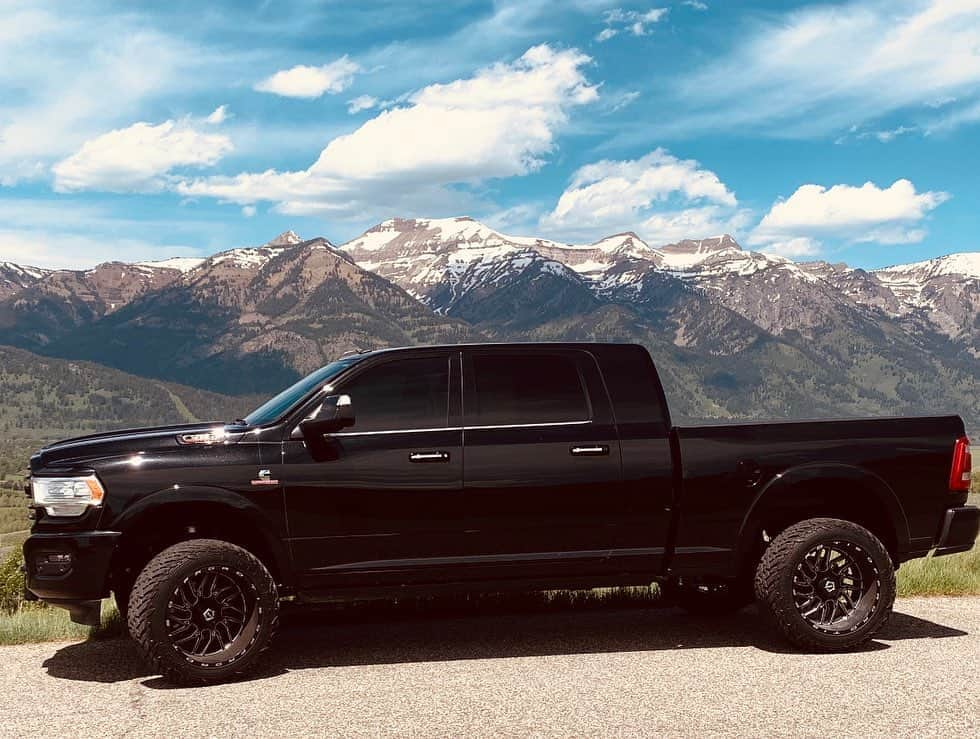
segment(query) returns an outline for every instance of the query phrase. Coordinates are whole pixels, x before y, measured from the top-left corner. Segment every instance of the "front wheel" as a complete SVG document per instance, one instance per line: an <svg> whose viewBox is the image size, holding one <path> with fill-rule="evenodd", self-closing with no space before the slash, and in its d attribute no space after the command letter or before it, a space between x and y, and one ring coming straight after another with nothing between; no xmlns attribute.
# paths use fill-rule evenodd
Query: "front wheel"
<svg viewBox="0 0 980 739"><path fill-rule="evenodd" d="M796 646L812 651L842 651L855 648L870 640L890 617L896 593L895 572L890 555L878 539L868 530L854 523L838 519L814 518L792 525L777 536L764 553L756 571L754 586L760 612Z"/></svg>
<svg viewBox="0 0 980 739"><path fill-rule="evenodd" d="M217 540L200 539L181 542L166 549L154 557L136 578L129 601L128 625L131 634L155 668L172 682L186 684L223 682L241 675L254 668L269 644L278 621L278 596L275 582L263 564L249 552L235 545Z"/></svg>

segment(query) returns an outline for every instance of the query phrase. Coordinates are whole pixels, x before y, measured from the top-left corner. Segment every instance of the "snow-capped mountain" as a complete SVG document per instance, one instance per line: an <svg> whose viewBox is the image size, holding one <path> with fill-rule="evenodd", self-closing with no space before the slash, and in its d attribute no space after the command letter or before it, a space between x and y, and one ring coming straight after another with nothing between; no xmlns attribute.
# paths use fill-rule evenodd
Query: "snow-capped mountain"
<svg viewBox="0 0 980 739"><path fill-rule="evenodd" d="M964 347L976 357L980 355L980 252L953 254L916 263L893 266L871 271L852 268L847 265L813 261L799 266L832 286L850 303L877 311L904 324L915 333L935 332Z"/></svg>
<svg viewBox="0 0 980 739"><path fill-rule="evenodd" d="M0 263L0 300L36 283L51 271L35 267L18 265L12 262L5 261Z"/></svg>
<svg viewBox="0 0 980 739"><path fill-rule="evenodd" d="M780 256L745 250L730 235L651 246L633 233L616 234L591 244L565 244L548 239L505 235L468 217L441 219L398 219L386 221L340 247L362 267L392 280L438 312L452 314L471 290L486 293L489 285L499 285L532 268L537 274L546 263L551 276L574 280L573 272L582 278L598 298L624 299L645 289L645 277L650 270L669 274L771 333L800 332L807 335L831 323L877 320L878 313L897 318L915 312L942 334L967 343L976 335L978 254L962 254L873 272L820 262L799 264Z"/></svg>
<svg viewBox="0 0 980 739"><path fill-rule="evenodd" d="M956 341L967 344L974 356L980 357L980 252L953 254L924 261L881 269L874 272L875 277L895 295L899 303L899 315L912 318L919 317L926 319L942 333Z"/></svg>
<svg viewBox="0 0 980 739"><path fill-rule="evenodd" d="M201 267L212 268L221 264L229 264L234 267L238 267L247 269L260 268L283 251L302 243L302 239L289 229L263 245L256 247L241 247L224 251L202 260L193 269ZM318 240L330 245L326 239Z"/></svg>
<svg viewBox="0 0 980 739"><path fill-rule="evenodd" d="M661 255L632 233L619 234L588 245L564 244L546 239L505 235L468 217L441 219L393 219L382 223L340 247L361 266L394 282L439 312L446 312L449 302L460 298L462 290L473 289L481 285L484 278L500 280L503 273L537 267L541 258L552 262L551 273L558 273L557 263L584 275L597 275L625 258L659 259Z"/></svg>
<svg viewBox="0 0 980 739"><path fill-rule="evenodd" d="M231 249L200 260L187 258L137 264L108 263L86 271L48 271L5 265L10 294L0 297L0 342L55 356L94 360L131 372L228 392L272 392L346 350L390 345L478 340L613 340L642 342L654 353L679 417L859 415L953 411L980 423L980 385L977 254L963 254L871 272L826 262L796 263L782 257L743 249L730 235L653 246L632 233L619 233L590 244L567 244L548 239L507 235L469 218L387 220L338 248L323 238L304 240L290 230L259 246Z"/></svg>

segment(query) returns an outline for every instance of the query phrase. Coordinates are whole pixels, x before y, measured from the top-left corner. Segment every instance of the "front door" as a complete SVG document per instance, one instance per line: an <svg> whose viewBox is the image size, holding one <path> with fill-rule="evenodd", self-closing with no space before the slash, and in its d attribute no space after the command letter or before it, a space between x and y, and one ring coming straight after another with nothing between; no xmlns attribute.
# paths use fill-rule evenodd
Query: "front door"
<svg viewBox="0 0 980 739"><path fill-rule="evenodd" d="M301 438L288 438L284 443L282 472L290 544L302 588L382 585L441 578L445 569L436 566L441 558L455 558L463 552L462 479L462 434L459 416L459 352L447 351L381 357L338 385L333 392L350 396L356 423L343 431L324 437L332 452L326 460L316 461Z"/></svg>
<svg viewBox="0 0 980 739"><path fill-rule="evenodd" d="M506 348L471 349L464 352L464 430L465 456L464 489L474 562L484 562L484 569L502 577L548 577L566 572L582 576L611 568L610 553L617 545L619 527L630 513L622 479L620 450L608 398L594 359L587 352L568 349Z"/></svg>

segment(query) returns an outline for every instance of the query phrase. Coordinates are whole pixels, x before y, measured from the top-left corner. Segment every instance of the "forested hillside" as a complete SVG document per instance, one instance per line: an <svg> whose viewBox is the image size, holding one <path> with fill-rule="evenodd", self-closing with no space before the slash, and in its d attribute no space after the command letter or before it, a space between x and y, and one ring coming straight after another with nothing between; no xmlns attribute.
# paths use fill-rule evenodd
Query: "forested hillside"
<svg viewBox="0 0 980 739"><path fill-rule="evenodd" d="M0 489L16 487L32 450L50 440L110 429L195 421L233 419L246 413L260 402L260 398L247 396L231 397L171 383L139 377L89 362L42 357L17 348L0 346Z"/></svg>

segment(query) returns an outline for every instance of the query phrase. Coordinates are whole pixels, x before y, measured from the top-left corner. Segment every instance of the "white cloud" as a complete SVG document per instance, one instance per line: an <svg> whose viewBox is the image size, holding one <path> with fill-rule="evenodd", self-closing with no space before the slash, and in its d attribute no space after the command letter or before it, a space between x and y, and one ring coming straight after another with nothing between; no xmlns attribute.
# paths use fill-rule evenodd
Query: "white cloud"
<svg viewBox="0 0 980 739"><path fill-rule="evenodd" d="M0 228L0 260L19 264L54 269L84 269L108 261L133 261L162 259L180 256L197 256L196 250L190 247L157 245L137 239L99 236L39 230L19 230Z"/></svg>
<svg viewBox="0 0 980 739"><path fill-rule="evenodd" d="M783 256L789 258L795 258L815 256L819 253L822 245L818 240L807 237L796 237L781 241L775 241L766 244L764 252Z"/></svg>
<svg viewBox="0 0 980 739"><path fill-rule="evenodd" d="M57 191L98 190L117 192L151 192L163 190L166 185L166 175L176 168L212 166L233 148L230 138L222 134L200 132L190 118L169 120L157 125L141 122L103 134L84 143L76 153L57 163L52 169L55 176L54 186Z"/></svg>
<svg viewBox="0 0 980 739"><path fill-rule="evenodd" d="M252 205L247 205L242 207L241 211L243 216L247 218L251 218L255 216L257 211L256 207Z"/></svg>
<svg viewBox="0 0 980 739"><path fill-rule="evenodd" d="M631 229L658 235L680 233L680 229L688 229L687 236L708 236L724 230L736 212L737 198L714 172L703 168L697 161L680 159L659 148L636 160L613 161L605 160L584 166L576 171L569 186L560 197L554 209L542 218L542 227L569 237L597 236L617 230Z"/></svg>
<svg viewBox="0 0 980 739"><path fill-rule="evenodd" d="M369 95L361 95L348 101L347 109L349 114L355 114L359 112L377 107L379 103L378 99Z"/></svg>
<svg viewBox="0 0 980 739"><path fill-rule="evenodd" d="M345 54L337 60L321 66L298 65L286 70L281 70L253 86L255 90L287 97L316 99L325 93L338 94L352 85L354 75L362 69Z"/></svg>
<svg viewBox="0 0 980 739"><path fill-rule="evenodd" d="M575 49L557 50L544 45L533 47L513 63L497 63L464 80L430 85L408 96L406 105L383 111L351 133L332 139L309 169L291 172L269 171L186 181L177 188L182 195L213 197L241 204L273 200L281 212L296 214L327 213L364 215L365 209L385 211L409 203L438 203L441 212L450 204L472 203L472 196L447 186L526 174L539 169L555 147L555 137L567 121L570 109L597 100L597 88L588 83L582 69L592 60Z"/></svg>
<svg viewBox="0 0 980 739"><path fill-rule="evenodd" d="M946 133L962 126L980 122L980 97L971 104L959 106L942 116L927 123L924 129L927 135Z"/></svg>
<svg viewBox="0 0 980 739"><path fill-rule="evenodd" d="M704 11L708 10L708 5L700 0L684 0L682 4L693 9L700 11Z"/></svg>
<svg viewBox="0 0 980 739"><path fill-rule="evenodd" d="M608 112L611 113L616 112L630 105L640 97L640 91L625 91L611 98L607 98Z"/></svg>
<svg viewBox="0 0 980 739"><path fill-rule="evenodd" d="M648 26L659 22L667 16L670 8L655 8L645 11L625 10L617 8L606 12L603 16L606 27L595 36L596 41L603 42L612 38L622 31L627 31L635 36L643 36L648 34Z"/></svg>
<svg viewBox="0 0 980 739"><path fill-rule="evenodd" d="M501 232L510 234L519 233L533 233L537 227L537 223L543 209L540 203L532 202L530 203L523 203L489 213L481 217L480 221Z"/></svg>
<svg viewBox="0 0 980 739"><path fill-rule="evenodd" d="M198 50L179 40L132 24L130 15L98 19L75 17L75 6L62 6L49 11L37 3L23 9L5 6L0 41L0 165L0 184L9 186L46 175L51 162L75 149L86 139L115 125L122 116L135 116L146 101L171 90L187 68L200 62ZM196 83L184 81L185 89Z"/></svg>
<svg viewBox="0 0 980 739"><path fill-rule="evenodd" d="M655 213L632 229L651 244L664 244L690 238L705 238L726 234L737 234L749 224L752 212L744 209L736 209L709 205Z"/></svg>
<svg viewBox="0 0 980 739"><path fill-rule="evenodd" d="M950 197L947 193L939 191L917 192L910 180L900 179L887 188L880 188L870 181L859 187L841 184L828 187L812 184L802 185L788 199L777 201L749 237L749 244L789 247L798 247L804 243L802 239L838 238L851 242L872 242L890 244L919 242L926 235L921 223L931 211Z"/></svg>
<svg viewBox="0 0 980 739"><path fill-rule="evenodd" d="M209 124L216 125L220 124L226 121L229 116L227 108L227 105L221 105L205 118L205 122Z"/></svg>
<svg viewBox="0 0 980 739"><path fill-rule="evenodd" d="M875 138L882 143L888 143L900 136L917 131L916 127L902 125L892 129L876 131L874 134Z"/></svg>
<svg viewBox="0 0 980 739"><path fill-rule="evenodd" d="M690 135L699 131L754 126L778 135L801 136L826 135L900 111L922 116L929 115L927 107L937 100L958 98L949 115L980 99L980 0L857 0L844 4L821 4L774 15L755 15L735 34L736 46L703 69L680 79L675 92L686 112L660 128Z"/></svg>
<svg viewBox="0 0 980 739"><path fill-rule="evenodd" d="M129 204L57 196L0 198L0 260L51 268L86 268L105 261L135 261L198 256L227 248L227 225L212 220L184 219L181 212L166 212L156 218L134 213ZM157 243L161 237L166 239L165 243Z"/></svg>

